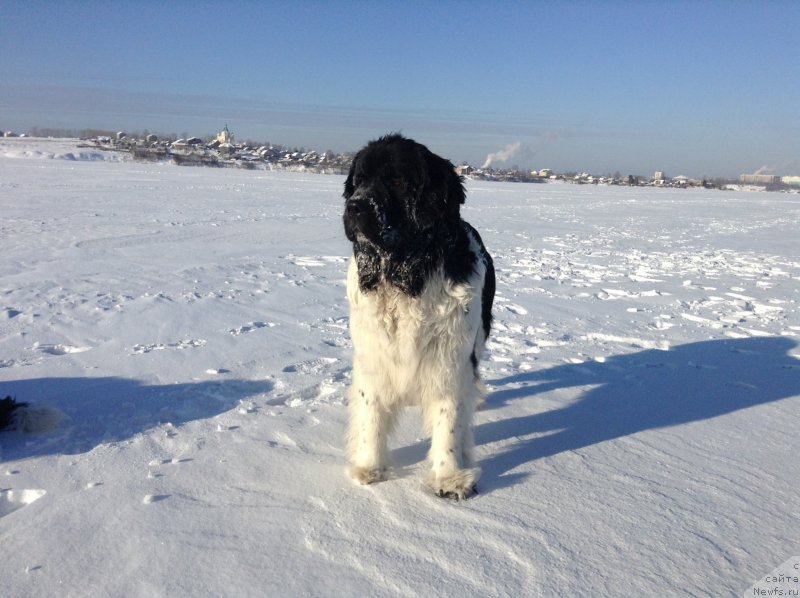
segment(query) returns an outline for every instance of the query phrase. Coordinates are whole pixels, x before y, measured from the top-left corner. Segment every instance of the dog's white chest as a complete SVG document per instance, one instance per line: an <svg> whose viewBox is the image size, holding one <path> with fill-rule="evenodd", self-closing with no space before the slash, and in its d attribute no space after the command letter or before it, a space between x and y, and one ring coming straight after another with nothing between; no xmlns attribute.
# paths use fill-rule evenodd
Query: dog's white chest
<svg viewBox="0 0 800 598"><path fill-rule="evenodd" d="M391 376L397 389L411 389L424 377L444 366L442 362L459 359L466 360L465 348L471 348L478 325L477 316L479 312L476 295L468 285L454 285L437 275L432 276L419 296L411 297L391 285L382 285L366 293L360 291L356 266L352 262L348 274L348 296L350 303L350 330L358 358Z"/></svg>

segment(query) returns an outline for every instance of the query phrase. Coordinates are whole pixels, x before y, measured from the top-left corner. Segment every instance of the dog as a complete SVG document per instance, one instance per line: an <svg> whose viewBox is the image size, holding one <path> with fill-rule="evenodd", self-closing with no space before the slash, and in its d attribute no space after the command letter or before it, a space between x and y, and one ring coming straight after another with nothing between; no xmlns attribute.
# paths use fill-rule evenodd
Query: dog
<svg viewBox="0 0 800 598"><path fill-rule="evenodd" d="M464 179L457 174L452 163L400 134L391 134L370 142L355 155L344 185L344 231L354 250L347 274L347 294L350 310L350 332L354 347L352 382L349 392L349 417L348 448L351 477L363 485L383 481L389 476L387 439L401 407L417 404L422 409L425 433L431 437L429 484L438 496L460 500L475 494L480 470L475 465L471 422L476 406L483 400L484 388L477 365L491 328L495 281L494 264L477 231L460 217L460 207L465 201Z"/></svg>

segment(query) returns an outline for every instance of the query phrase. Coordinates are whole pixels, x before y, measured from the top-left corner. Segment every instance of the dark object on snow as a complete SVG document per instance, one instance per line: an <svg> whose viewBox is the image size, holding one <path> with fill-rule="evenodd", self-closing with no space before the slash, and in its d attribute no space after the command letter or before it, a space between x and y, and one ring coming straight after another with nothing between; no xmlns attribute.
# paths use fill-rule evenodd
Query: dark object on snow
<svg viewBox="0 0 800 598"><path fill-rule="evenodd" d="M11 425L14 419L15 411L20 408L27 407L29 403L17 402L13 397L8 396L0 401L0 431L5 430Z"/></svg>

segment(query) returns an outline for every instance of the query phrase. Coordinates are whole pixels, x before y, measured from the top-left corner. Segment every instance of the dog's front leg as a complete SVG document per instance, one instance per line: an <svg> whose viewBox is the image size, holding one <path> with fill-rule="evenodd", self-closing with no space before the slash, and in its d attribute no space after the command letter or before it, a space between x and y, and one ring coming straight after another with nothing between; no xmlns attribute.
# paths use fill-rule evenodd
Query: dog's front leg
<svg viewBox="0 0 800 598"><path fill-rule="evenodd" d="M350 418L349 427L349 439L350 476L361 484L369 484L382 481L387 478L388 460L387 438L391 427L391 413L382 403L379 396L365 384L358 383L358 376L354 374L354 383L350 390L349 407Z"/></svg>
<svg viewBox="0 0 800 598"><path fill-rule="evenodd" d="M429 455L432 467L428 481L438 496L458 499L466 498L475 493L480 470L472 467L472 438L471 427L472 410L468 405L454 397L447 397L443 399L425 402L425 420L431 434L431 449Z"/></svg>

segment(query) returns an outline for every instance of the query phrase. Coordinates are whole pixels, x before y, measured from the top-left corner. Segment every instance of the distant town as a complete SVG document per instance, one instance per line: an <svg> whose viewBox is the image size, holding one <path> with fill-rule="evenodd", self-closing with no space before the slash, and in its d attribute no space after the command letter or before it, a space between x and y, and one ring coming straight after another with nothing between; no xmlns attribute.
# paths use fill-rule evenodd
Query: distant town
<svg viewBox="0 0 800 598"><path fill-rule="evenodd" d="M108 151L129 153L135 161L170 161L178 165L304 171L327 174L346 174L355 153L310 150L250 141L237 142L226 124L217 135L203 137L152 134L147 131L133 133L92 130L77 131L58 129L33 128L29 133L19 134L9 131L0 131L1 137L33 137L78 138L82 147ZM507 182L534 183L559 182L584 185L652 186L670 188L696 188L800 193L800 176L781 176L761 173L741 174L738 179L695 179L680 175L671 177L658 170L651 176L615 173L598 175L584 172L554 172L550 169L528 170L517 167L507 168L477 167L464 163L456 166L458 174L471 179Z"/></svg>

